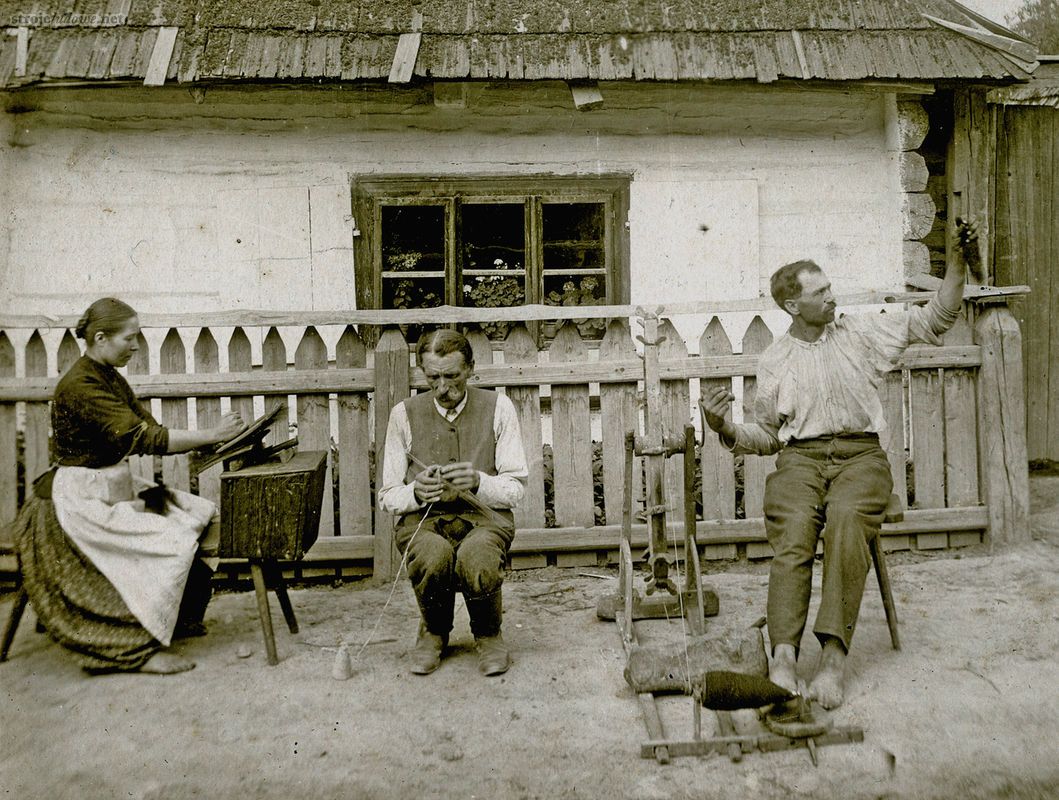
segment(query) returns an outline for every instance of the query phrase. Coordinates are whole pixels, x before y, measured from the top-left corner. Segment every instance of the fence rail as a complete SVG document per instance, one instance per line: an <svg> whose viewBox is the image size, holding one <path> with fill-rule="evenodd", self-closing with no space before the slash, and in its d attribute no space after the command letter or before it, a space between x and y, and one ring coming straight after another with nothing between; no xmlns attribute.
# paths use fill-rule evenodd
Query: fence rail
<svg viewBox="0 0 1059 800"><path fill-rule="evenodd" d="M374 509L374 474L381 473L374 444L383 438L392 405L426 385L398 325L504 319L514 324L503 342L490 341L480 330L470 331L478 385L506 391L517 409L529 466L526 500L516 512L517 534L511 555L515 567L606 563L615 556L623 497L622 454L624 431L643 428L644 371L629 315L684 312L697 315L719 306L678 304L662 307L444 309L427 319L423 312L361 312L317 314L234 313L229 315L142 317L141 349L128 367L129 382L165 425L206 428L229 406L248 416L282 404L303 448L330 451L320 538L308 556L310 561L350 561L360 570L370 563L378 575L391 575L399 561L392 542L392 519ZM1015 539L1024 511L1025 438L1013 435L1025 411L1006 383L1021 375L1017 328L1004 304L972 304L941 347L913 346L887 377L882 392L889 431L883 438L898 494L910 510L904 522L884 529L888 548L933 548L978 541L984 530L996 541ZM81 354L66 317L0 317L0 523L14 516L26 484L49 463L49 400L59 375ZM747 323L712 315L698 337L682 338L668 316L658 323L666 339L659 352L658 387L666 434L673 435L697 415L697 398L710 386L723 385L742 395L744 418L749 419L758 355L779 332L770 330L763 314ZM697 454L701 478L696 488L700 545L706 558L768 557L760 508L772 457L734 457L708 435ZM667 504L678 519L684 492L676 456L667 467ZM165 457L165 480L179 488L191 486L186 455ZM610 319L602 341L583 340L575 323L589 314ZM544 345L529 330L545 313L568 320ZM219 490L218 466L200 476L198 491L214 498ZM722 310L765 312L764 303L739 302ZM353 323L389 326L366 337ZM852 298L874 303L895 296L872 293ZM632 496L640 508L641 476L638 468ZM930 295L915 293L898 298L920 300ZM993 290L993 302L1011 289ZM634 527L634 541L647 536Z"/></svg>

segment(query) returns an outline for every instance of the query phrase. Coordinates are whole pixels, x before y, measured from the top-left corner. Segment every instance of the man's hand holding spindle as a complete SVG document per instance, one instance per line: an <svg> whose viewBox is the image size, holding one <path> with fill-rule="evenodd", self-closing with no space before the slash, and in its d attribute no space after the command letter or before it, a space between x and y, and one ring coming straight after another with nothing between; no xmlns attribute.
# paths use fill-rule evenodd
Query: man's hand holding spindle
<svg viewBox="0 0 1059 800"><path fill-rule="evenodd" d="M478 489L480 481L479 473L470 462L459 462L441 466L440 471L442 479L456 489L474 492Z"/></svg>
<svg viewBox="0 0 1059 800"><path fill-rule="evenodd" d="M424 504L437 502L441 499L444 489L444 485L440 475L439 467L431 466L418 473L415 478L414 489L415 496L419 502Z"/></svg>

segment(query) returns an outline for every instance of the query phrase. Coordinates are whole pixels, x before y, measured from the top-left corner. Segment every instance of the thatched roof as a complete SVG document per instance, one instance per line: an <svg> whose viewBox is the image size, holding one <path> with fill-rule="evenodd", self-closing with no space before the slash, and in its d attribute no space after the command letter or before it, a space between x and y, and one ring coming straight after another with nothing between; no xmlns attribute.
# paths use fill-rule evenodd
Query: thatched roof
<svg viewBox="0 0 1059 800"><path fill-rule="evenodd" d="M389 76L401 34L422 33L412 76L426 79L699 80L944 80L1007 81L1024 79L1034 65L1032 48L1014 40L1015 34L977 17L952 0L545 0L421 0L330 2L326 0L234 0L82 0L0 0L0 22L9 26L0 44L0 87L69 79L112 81L144 79L162 28L178 28L166 74L168 81L381 80Z"/></svg>

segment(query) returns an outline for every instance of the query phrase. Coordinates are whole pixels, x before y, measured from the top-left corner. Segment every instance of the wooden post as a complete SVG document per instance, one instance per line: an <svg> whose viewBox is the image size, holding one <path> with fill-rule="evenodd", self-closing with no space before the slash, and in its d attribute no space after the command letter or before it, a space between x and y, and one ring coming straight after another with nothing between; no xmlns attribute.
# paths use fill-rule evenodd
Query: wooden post
<svg viewBox="0 0 1059 800"><path fill-rule="evenodd" d="M391 328L383 332L375 349L374 359L375 379L374 410L375 419L376 491L381 486L384 466L384 453L386 433L392 407L410 395L410 374L408 345L398 329ZM388 580L395 578L400 563L393 537L393 515L377 511L375 518L375 532L373 574L377 578Z"/></svg>
<svg viewBox="0 0 1059 800"><path fill-rule="evenodd" d="M1006 305L985 309L978 317L975 327L975 339L982 349L982 361L977 384L979 469L988 510L990 545L994 547L1030 541L1029 499L1025 404L1023 390L1022 343L1018 324Z"/></svg>

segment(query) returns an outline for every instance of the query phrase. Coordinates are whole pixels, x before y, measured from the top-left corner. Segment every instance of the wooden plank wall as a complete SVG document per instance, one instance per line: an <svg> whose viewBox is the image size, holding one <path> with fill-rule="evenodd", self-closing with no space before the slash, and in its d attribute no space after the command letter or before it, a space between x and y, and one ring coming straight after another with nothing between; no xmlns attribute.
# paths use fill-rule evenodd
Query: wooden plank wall
<svg viewBox="0 0 1059 800"><path fill-rule="evenodd" d="M1000 106L1001 124L997 125L995 253L994 260L997 285L1017 283L1030 286L1032 293L1011 306L1022 330L1028 454L1030 460L1059 461L1059 203L1055 200L1059 189L1059 110L1048 107Z"/></svg>
<svg viewBox="0 0 1059 800"><path fill-rule="evenodd" d="M321 535L309 561L351 563L356 572L373 563L377 575L393 575L401 561L392 544L392 520L373 509L375 474L382 474L382 448L375 450L375 473L370 468L373 443L383 442L392 406L426 384L411 362L408 343L397 327L386 328L372 352L352 325L284 323L284 336L264 319L260 325L151 329L148 338L160 343L155 360L145 338L129 369L130 382L146 402L153 402L163 423L177 427L210 426L228 406L250 418L254 410L282 405L296 422L301 447L338 453L325 494ZM625 431L642 432L643 365L627 319L612 320L601 343L583 340L575 324L563 324L551 344L540 350L524 324L515 324L505 343L492 343L480 334L471 334L479 385L506 391L517 411L530 472L525 503L517 512L518 532L511 556L514 568L605 563L614 558L624 502L623 469ZM983 351L965 320L949 334L945 347L912 347L885 385L884 403L893 434L885 440L898 494L910 509L905 522L887 529L887 548L930 548L978 542L988 514L980 505L979 469L990 469L975 440L984 420L1008 419L1007 398L990 397L983 409L977 384ZM6 522L17 509L20 458L30 478L48 464L49 398L58 374L78 356L76 344L64 329L0 330L0 509ZM741 387L750 419L757 355L775 336L758 316L745 331L727 331L715 316L689 348L669 320L660 320L660 393L665 433L677 436L689 420L698 421L697 399L709 386ZM737 512L738 461L710 435L706 436L699 455L702 478L699 538L705 558L768 557L761 512L764 482L774 459L743 459L743 515ZM679 467L668 466L666 499L674 534L681 528L683 493ZM189 486L187 456L164 458L167 483ZM554 498L546 502L543 445L551 445ZM632 500L634 512L643 508L642 465L636 460ZM594 468L603 477L601 510L593 497L594 447L603 455ZM914 502L904 493L907 458L914 465ZM635 522L633 543L646 543L646 525ZM24 454L17 454L16 430L24 432ZM551 436L545 442L549 413L541 398L549 395ZM150 477L152 459L142 459L140 472ZM274 438L286 439L291 432L281 423ZM733 353L732 340L740 341L742 354ZM190 365L184 342L193 343Z"/></svg>

